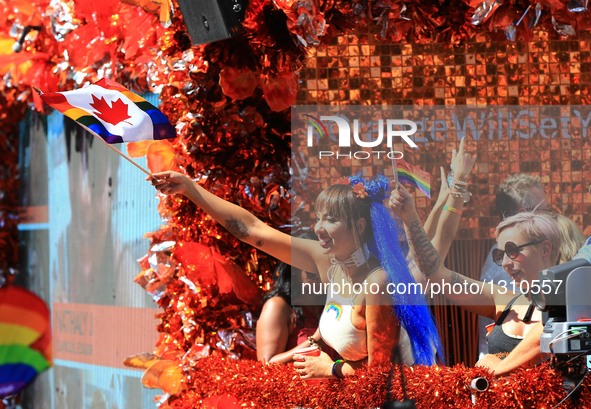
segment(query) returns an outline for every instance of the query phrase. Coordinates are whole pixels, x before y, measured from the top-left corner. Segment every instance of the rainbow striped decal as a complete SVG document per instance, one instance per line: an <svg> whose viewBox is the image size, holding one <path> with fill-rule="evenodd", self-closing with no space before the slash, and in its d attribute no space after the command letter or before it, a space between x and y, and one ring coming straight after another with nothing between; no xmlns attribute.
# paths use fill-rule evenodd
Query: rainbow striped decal
<svg viewBox="0 0 591 409"><path fill-rule="evenodd" d="M333 301L328 302L325 307L325 312L330 315L332 314L336 320L339 320L342 315L342 310L343 310L341 305Z"/></svg>
<svg viewBox="0 0 591 409"><path fill-rule="evenodd" d="M142 140L168 139L176 136L176 130L170 123L164 114L143 98L127 89L116 82L106 79L102 79L91 85L77 90L54 93L43 93L39 95L44 102L80 124L109 143L132 142Z"/></svg>
<svg viewBox="0 0 591 409"><path fill-rule="evenodd" d="M426 197L430 198L430 174L416 166L410 164L401 159L396 159L396 170L398 174L398 179L401 183L405 183L417 187Z"/></svg>
<svg viewBox="0 0 591 409"><path fill-rule="evenodd" d="M18 393L34 380L38 374L49 368L50 363L42 353L28 346L27 345L0 345L0 397L6 397Z"/></svg>
<svg viewBox="0 0 591 409"><path fill-rule="evenodd" d="M318 140L319 139L326 139L328 136L328 132L326 128L322 122L317 118L313 116L308 114L303 115L306 119L307 127L307 131L309 146L311 145L311 139L315 129Z"/></svg>

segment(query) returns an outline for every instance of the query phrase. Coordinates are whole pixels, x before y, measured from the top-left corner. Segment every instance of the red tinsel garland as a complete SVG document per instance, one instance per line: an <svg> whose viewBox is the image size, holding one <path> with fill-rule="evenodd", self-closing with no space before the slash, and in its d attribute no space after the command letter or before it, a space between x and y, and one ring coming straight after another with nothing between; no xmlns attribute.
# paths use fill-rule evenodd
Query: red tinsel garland
<svg viewBox="0 0 591 409"><path fill-rule="evenodd" d="M530 1L503 3L490 0L466 0L462 2L418 1L399 2L390 0L367 3L349 0L314 1L310 0L254 0L249 2L243 23L244 35L209 49L240 51L229 53L229 58L218 59L211 53L205 60L221 69L227 66L237 69L247 67L260 75L273 77L283 71L296 72L304 66L307 49L328 43L334 38L352 29L366 27L378 40L386 42L440 43L448 46L455 46L483 32L494 38L512 41L532 39L534 30L544 31L556 38L572 36L591 29L591 13L585 1ZM159 6L146 7L146 2L137 0L110 0L102 3L100 12L82 2L55 1L50 4L44 0L14 0L10 2L0 2L0 39L18 38L18 30L30 25L42 27L35 35L26 38L21 55L0 49L0 75L10 72L12 79L21 85L38 87L45 91L74 88L103 76L109 76L137 89L174 85L181 91L185 82L201 82L194 71L189 74L174 64L176 59L189 63L183 52L192 46L176 4L171 9L169 1L156 2ZM165 32L156 15L171 26ZM28 96L29 102L35 98L35 92ZM38 102L36 108L42 112L43 106ZM181 110L171 121L187 111Z"/></svg>
<svg viewBox="0 0 591 409"><path fill-rule="evenodd" d="M436 35L441 42L457 43L473 35L475 26L470 25L466 5L446 14L435 4L413 4L403 8L400 4L376 3L371 10L355 2L330 2L315 8L299 7L306 2L274 2L259 0L250 2L244 23L245 36L193 49L189 53L180 18L173 19L173 25L165 36L163 51L177 67L175 71L166 71L160 79L166 85L161 95L162 107L170 118L183 124L176 146L179 165L191 176L207 175L206 187L216 194L245 208L276 227L283 221L271 217L263 199L270 185L289 187L286 159L289 155L289 116L287 112L274 113L269 108L268 92L261 93L265 86L254 87L252 77L258 76L261 80L300 70L305 60L306 45L299 38L314 42L314 33L323 42L357 24L367 25L379 14L382 29L379 35L386 41L399 41L409 38L430 41L429 33ZM386 394L387 368L367 370L343 381L303 382L289 367L267 367L249 360L238 361L212 357L185 365L183 391L167 400L163 407L176 408L222 407L234 398L239 406L261 408L288 408L297 406L319 408L360 408L380 406ZM240 320L240 305L219 294L214 287L205 289L198 297L179 279L190 274L184 266L177 266L164 298L158 302L163 309L159 330L162 335L155 353L161 357L185 362L193 349L209 346L219 355L216 329L237 333L246 327ZM170 223L153 237L155 243L166 240L196 241L213 247L239 264L252 279L263 285L270 282L272 261L267 257L238 242L222 228L184 199L166 198L159 207ZM408 394L422 408L472 407L472 397L467 386L474 377L485 375L484 370L459 366L451 368L414 368L406 370ZM514 376L494 381L489 391L478 396L478 407L550 407L564 396L560 376L547 368L518 371ZM238 354L243 352L234 344L222 343L225 353ZM394 377L392 387L394 397L400 398L400 378ZM329 27L323 36L317 33L321 18L325 18ZM452 20L456 30L449 30L444 26ZM303 27L292 23L302 15ZM247 92L236 92L247 84ZM242 82L238 74L246 74Z"/></svg>
<svg viewBox="0 0 591 409"><path fill-rule="evenodd" d="M589 29L589 11L570 12L566 1L496 3L485 0L457 2L424 1L404 2L391 1L367 2L344 0L314 1L250 0L244 23L245 35L222 42L192 48L180 15L174 15L166 32L152 16L132 5L107 0L99 12L83 2L52 2L52 10L46 1L19 1L1 3L5 38L13 24L25 26L33 14L41 16L42 29L37 38L25 42L23 55L2 54L1 67L33 65L23 73L12 67L6 81L18 81L21 86L37 86L46 91L53 88L70 89L104 74L136 88L161 87L162 110L180 130L174 149L178 167L193 177L207 175L206 188L250 211L277 228L288 221L283 213L270 207L265 199L278 187L289 189L289 112L284 110L296 96L297 73L305 64L308 47L325 44L354 27L363 27L386 43L404 41L423 43L436 41L454 46L483 31L505 38L513 27L517 40L531 37L530 22L557 37ZM187 366L184 393L171 397L163 407L192 409L203 406L208 398L231 395L253 408L285 408L297 405L306 407L351 408L379 406L385 395L387 368L360 371L354 378L312 384L301 381L289 367L265 367L255 362L208 358ZM237 332L248 327L242 313L257 306L246 305L233 293L221 294L217 285L201 285L198 296L188 283L200 284L188 266L174 265L157 272L155 283L165 294L157 301L162 308L158 356L177 360L203 345L216 349L216 340L222 330ZM165 198L159 208L169 221L166 227L152 235L152 241L198 242L233 260L247 277L262 288L270 282L274 261L243 244L184 199ZM525 370L493 382L489 391L478 396L478 407L551 407L564 395L560 376L546 367ZM466 384L484 371L472 368L418 368L406 369L408 393L422 408L471 407L471 397ZM33 101L33 92L16 99L17 88L13 87L1 109L4 135L11 135L24 109L23 100ZM6 246L15 245L15 219L7 216ZM224 72L247 72L245 80L227 83ZM290 98L282 101L276 90L288 84ZM14 178L7 181L4 192L17 192ZM394 396L400 397L399 379L393 378ZM57 14L71 18L71 25L58 23ZM15 259L0 260L0 267L14 265ZM584 385L583 396L589 401L589 381ZM19 3L32 13L17 12ZM488 5L491 11L475 16ZM522 24L512 27L527 12ZM16 204L10 201L9 207L14 212ZM241 86L247 85L245 92L237 92ZM537 8L541 9L541 17L537 20Z"/></svg>
<svg viewBox="0 0 591 409"><path fill-rule="evenodd" d="M210 357L196 362L190 369L186 369L187 382L181 398L172 396L162 408L171 409L219 408L228 406L211 404L215 397L231 397L237 407L270 408L274 409L300 407L324 409L339 408L344 409L379 408L385 401L390 367L360 369L355 375L341 380L326 380L312 382L301 380L291 365L278 365L266 366L258 362L247 360L234 360L217 357ZM509 377L493 378L482 368L470 368L460 365L452 367L404 367L404 374L407 396L416 402L416 408L473 408L472 400L475 399L477 408L552 408L566 395L562 375L545 364L537 367L517 371ZM578 404L568 400L560 408L591 408L591 378L587 378L581 387ZM395 401L403 398L398 367L391 374L391 396ZM477 377L485 377L490 381L488 390L473 395L470 389L470 382Z"/></svg>

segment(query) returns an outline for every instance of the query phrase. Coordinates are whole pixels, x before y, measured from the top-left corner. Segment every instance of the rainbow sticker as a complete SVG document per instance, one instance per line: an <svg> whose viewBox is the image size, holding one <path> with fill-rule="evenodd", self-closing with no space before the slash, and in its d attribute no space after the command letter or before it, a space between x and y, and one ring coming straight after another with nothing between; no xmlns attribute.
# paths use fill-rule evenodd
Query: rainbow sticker
<svg viewBox="0 0 591 409"><path fill-rule="evenodd" d="M328 315L333 314L335 319L339 320L342 314L342 306L334 301L330 301L325 307L325 311L326 311Z"/></svg>
<svg viewBox="0 0 591 409"><path fill-rule="evenodd" d="M308 146L311 146L311 140L315 129L316 138L322 139L326 139L328 137L328 133L326 128L322 122L317 118L313 116L308 114L302 115L307 118L306 121L308 128L307 132L308 138Z"/></svg>

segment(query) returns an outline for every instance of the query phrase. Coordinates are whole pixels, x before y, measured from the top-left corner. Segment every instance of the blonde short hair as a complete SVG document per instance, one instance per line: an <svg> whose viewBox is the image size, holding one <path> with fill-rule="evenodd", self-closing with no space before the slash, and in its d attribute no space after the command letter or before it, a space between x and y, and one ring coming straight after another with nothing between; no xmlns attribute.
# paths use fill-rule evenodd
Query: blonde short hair
<svg viewBox="0 0 591 409"><path fill-rule="evenodd" d="M550 254L550 259L555 263L557 262L562 241L560 228L555 216L547 212L529 211L521 212L509 217L501 222L497 227L495 233L496 238L504 230L510 228L514 228L526 236L528 241L547 240L552 244L552 250ZM524 243L515 243L519 245Z"/></svg>

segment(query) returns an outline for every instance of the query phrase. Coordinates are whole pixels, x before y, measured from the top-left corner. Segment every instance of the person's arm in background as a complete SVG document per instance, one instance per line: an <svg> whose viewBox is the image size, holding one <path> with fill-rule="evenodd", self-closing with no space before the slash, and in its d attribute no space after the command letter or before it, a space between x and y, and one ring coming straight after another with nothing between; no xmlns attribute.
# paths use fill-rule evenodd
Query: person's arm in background
<svg viewBox="0 0 591 409"><path fill-rule="evenodd" d="M425 222L424 227L426 233L429 239L433 239L435 235L438 223L440 217L447 200L449 193L449 188L444 168L440 166L441 181L440 188L435 204L431 210Z"/></svg>
<svg viewBox="0 0 591 409"><path fill-rule="evenodd" d="M309 347L315 344L318 344L322 350L324 344L321 338L320 331L317 329L313 335L306 340L289 350L284 352L279 353L272 357L267 363L287 363L293 361L294 353L298 350ZM314 342L310 342L311 338Z"/></svg>
<svg viewBox="0 0 591 409"><path fill-rule="evenodd" d="M443 262L447 256L452 242L456 235L461 219L464 204L464 200L461 194L468 189L467 181L476 162L476 155L466 152L466 138L462 138L458 151L452 150L452 156L451 167L453 174L453 180L448 192L445 203L441 215L438 220L435 233L431 241L440 256ZM444 172L442 172L442 183L447 183Z"/></svg>
<svg viewBox="0 0 591 409"><path fill-rule="evenodd" d="M422 272L430 279L431 283L438 282L453 285L459 283L462 288L470 287L474 285L482 289L481 293L467 292L451 292L445 294L448 299L472 312L492 318L496 316L496 307L495 296L506 294L506 289L502 292L494 286L483 286L481 282L462 275L445 267L439 254L426 235L415 207L413 198L404 186L400 185L391 194L389 203L394 212L398 215L403 222L410 247L415 251L417 263Z"/></svg>
<svg viewBox="0 0 591 409"><path fill-rule="evenodd" d="M264 304L256 326L256 342L257 360L267 363L276 355L285 351L291 330L292 308L283 298L277 296L269 298Z"/></svg>
<svg viewBox="0 0 591 409"><path fill-rule="evenodd" d="M460 223L462 210L464 203L462 197L458 194L452 194L454 191L450 189L444 168L440 167L441 180L440 189L436 202L427 219L424 225L424 229L427 236L439 254L442 260L445 260ZM467 181L475 164L476 156L465 151L465 137L460 143L458 151L452 149L452 158L450 166L454 175L459 175L453 179L462 182ZM409 267L416 282L423 283L427 281L425 276L415 262L416 256L411 245L410 253Z"/></svg>
<svg viewBox="0 0 591 409"><path fill-rule="evenodd" d="M520 367L539 363L542 357L540 347L540 338L543 332L544 325L538 321L531 329L520 343L502 360L493 354L487 354L477 362L476 366L486 367L493 375L505 375Z"/></svg>

